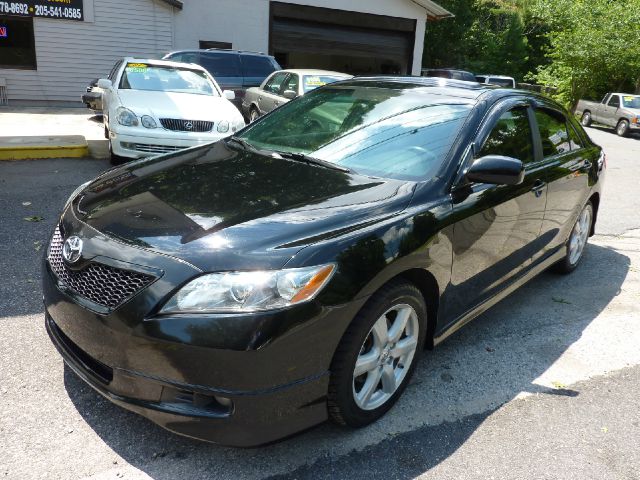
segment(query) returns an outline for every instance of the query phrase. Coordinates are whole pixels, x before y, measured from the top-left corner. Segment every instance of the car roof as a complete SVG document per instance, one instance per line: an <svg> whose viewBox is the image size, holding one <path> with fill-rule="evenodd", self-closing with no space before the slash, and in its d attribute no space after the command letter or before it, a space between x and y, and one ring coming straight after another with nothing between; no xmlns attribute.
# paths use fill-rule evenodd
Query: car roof
<svg viewBox="0 0 640 480"><path fill-rule="evenodd" d="M169 67L180 68L185 69L183 68L187 67L191 69L207 72L204 68L199 65L191 63L178 62L167 60L163 60L143 58L126 57L122 60L127 63L142 63L150 65L162 66Z"/></svg>
<svg viewBox="0 0 640 480"><path fill-rule="evenodd" d="M533 91L508 88L500 88L493 85L474 82L434 77L402 76L368 76L366 77L355 77L351 79L340 81L327 85L321 88L333 88L343 86L381 86L389 88L410 89L421 89L421 93L441 96L444 98L448 98L475 103L481 99L494 102L506 97L523 96L555 105L563 109L557 102Z"/></svg>
<svg viewBox="0 0 640 480"><path fill-rule="evenodd" d="M487 74L479 74L475 76L480 76L494 78L503 79L507 79L514 80L514 77L507 76L503 75Z"/></svg>
<svg viewBox="0 0 640 480"><path fill-rule="evenodd" d="M211 48L209 49L188 49L178 50L169 52L164 56L173 55L179 53L214 53L243 55L271 57L272 56L263 52L251 51L228 49L221 49Z"/></svg>
<svg viewBox="0 0 640 480"><path fill-rule="evenodd" d="M326 70L314 69L283 69L282 71L292 73L296 73L300 75L325 75L338 76L346 78L351 78L354 76L352 75L340 72Z"/></svg>

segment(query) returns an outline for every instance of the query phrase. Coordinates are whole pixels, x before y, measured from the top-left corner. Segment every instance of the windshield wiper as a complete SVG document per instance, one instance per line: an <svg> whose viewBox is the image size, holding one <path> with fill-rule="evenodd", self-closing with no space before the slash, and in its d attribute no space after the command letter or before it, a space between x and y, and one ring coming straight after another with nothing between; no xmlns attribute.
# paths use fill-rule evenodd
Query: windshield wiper
<svg viewBox="0 0 640 480"><path fill-rule="evenodd" d="M232 136L228 138L227 142L232 141L237 144L243 147L244 150L256 150L256 148L245 140L236 136Z"/></svg>
<svg viewBox="0 0 640 480"><path fill-rule="evenodd" d="M302 153L290 152L285 152L279 151L274 153L280 156L280 157L302 162L312 165L320 166L326 168L339 171L346 173L351 173L352 171L348 168L320 159Z"/></svg>

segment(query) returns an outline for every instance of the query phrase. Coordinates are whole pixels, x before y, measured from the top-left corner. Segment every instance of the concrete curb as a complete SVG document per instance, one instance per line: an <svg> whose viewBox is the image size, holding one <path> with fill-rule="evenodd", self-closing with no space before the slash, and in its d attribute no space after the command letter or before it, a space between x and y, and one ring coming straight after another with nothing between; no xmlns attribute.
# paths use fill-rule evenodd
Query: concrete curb
<svg viewBox="0 0 640 480"><path fill-rule="evenodd" d="M89 149L87 141L84 136L76 135L69 135L67 136L31 136L9 137L0 137L0 160L46 159L53 158L81 158L89 155Z"/></svg>

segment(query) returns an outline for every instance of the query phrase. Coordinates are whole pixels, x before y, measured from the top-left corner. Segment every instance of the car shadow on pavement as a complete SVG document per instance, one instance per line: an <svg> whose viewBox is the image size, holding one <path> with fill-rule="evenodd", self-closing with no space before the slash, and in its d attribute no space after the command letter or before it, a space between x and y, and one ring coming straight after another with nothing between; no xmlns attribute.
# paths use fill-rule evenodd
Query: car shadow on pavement
<svg viewBox="0 0 640 480"><path fill-rule="evenodd" d="M598 125L592 125L589 127L603 132L609 133L618 136L614 127L610 127ZM630 131L625 138L635 139L636 140L640 140L640 133L638 133L634 131Z"/></svg>
<svg viewBox="0 0 640 480"><path fill-rule="evenodd" d="M397 405L379 422L361 430L352 430L326 424L284 441L261 448L246 450L221 447L184 438L168 432L141 417L116 407L96 393L65 366L64 380L68 395L83 418L102 440L128 463L155 479L192 478L262 478L282 474L292 478L333 478L316 476L320 471L333 473L334 477L377 478L384 471L394 471L394 478L414 478L437 465L458 450L487 418L502 405L524 392L574 397L581 393L561 385L563 378L558 378L557 389L536 383L573 344L581 339L585 331L619 293L630 267L630 259L616 250L590 244L581 266L570 276L543 273L467 326L432 352L425 352L410 384ZM395 440L419 429L433 433L427 437L434 448L421 449L422 454L393 447ZM375 449L380 442L388 443L388 455L366 455L366 450ZM363 449L364 455L348 455L351 451ZM340 473L333 471L334 464Z"/></svg>

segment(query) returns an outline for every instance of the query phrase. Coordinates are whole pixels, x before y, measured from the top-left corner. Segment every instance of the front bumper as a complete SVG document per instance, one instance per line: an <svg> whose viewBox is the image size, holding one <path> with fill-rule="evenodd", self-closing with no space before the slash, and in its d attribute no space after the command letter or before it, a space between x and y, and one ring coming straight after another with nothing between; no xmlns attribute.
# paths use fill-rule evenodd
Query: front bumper
<svg viewBox="0 0 640 480"><path fill-rule="evenodd" d="M200 272L194 267L171 257L119 243L87 227L67 213L61 225L65 232L82 235L87 259L113 267L156 272L158 278L113 311L96 308L61 283L46 258L44 262L43 287L47 331L66 362L81 378L112 402L146 417L168 430L191 437L232 446L249 447L272 442L323 422L327 419L326 400L331 359L344 330L366 299L339 306L326 307L313 302L290 309L252 314L157 316L155 310L175 289ZM114 258L135 259L135 263L128 263Z"/></svg>
<svg viewBox="0 0 640 480"><path fill-rule="evenodd" d="M144 136L126 133L126 134L111 131L110 136L113 154L123 157L136 159L161 154L175 152L183 149L218 141L232 134L231 132L225 133L211 132L198 134L175 132L152 136Z"/></svg>

